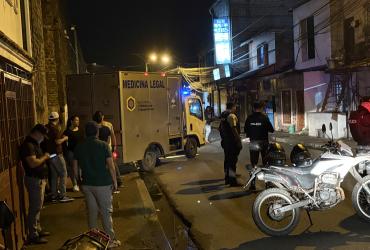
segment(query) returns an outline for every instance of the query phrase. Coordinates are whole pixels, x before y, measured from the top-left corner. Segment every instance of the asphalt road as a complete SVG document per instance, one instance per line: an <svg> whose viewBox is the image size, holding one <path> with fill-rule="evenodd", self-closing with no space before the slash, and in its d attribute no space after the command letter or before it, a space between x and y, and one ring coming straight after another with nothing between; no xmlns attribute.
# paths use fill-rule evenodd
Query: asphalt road
<svg viewBox="0 0 370 250"><path fill-rule="evenodd" d="M165 160L162 165L155 169L158 181L174 207L191 225L191 233L194 239L201 249L282 249L286 250L293 249L370 249L370 224L364 222L357 217L351 203L350 194L354 183L349 175L345 181L344 186L347 199L335 208L322 212L312 212L313 226L308 229L309 221L306 213L302 210L300 224L291 235L284 237L269 237L260 232L255 225L251 216L251 209L258 192L251 193L239 188L231 188L224 185L223 174L223 153L218 141L203 147L196 159L191 160L181 157ZM248 148L244 146L239 158L237 173L241 174L240 181L245 183L248 175L244 166L249 162ZM291 145L284 145L286 152L290 152ZM256 187L261 191L264 185L260 182ZM314 156L319 153L315 151Z"/></svg>

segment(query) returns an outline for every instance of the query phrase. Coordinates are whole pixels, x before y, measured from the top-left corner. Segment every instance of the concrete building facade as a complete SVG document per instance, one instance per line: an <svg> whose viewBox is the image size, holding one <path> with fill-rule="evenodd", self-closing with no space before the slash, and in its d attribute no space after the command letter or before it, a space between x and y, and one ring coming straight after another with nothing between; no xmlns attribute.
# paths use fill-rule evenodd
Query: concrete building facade
<svg viewBox="0 0 370 250"><path fill-rule="evenodd" d="M294 26L295 56L297 60L294 68L303 73L306 125L310 136L317 136L321 127L322 123L333 123L334 133L335 138L349 137L348 118L350 112L356 109L362 96L370 96L369 67L369 16L370 0L361 0L349 1L345 0L331 1L311 0L299 6L293 10Z"/></svg>
<svg viewBox="0 0 370 250"><path fill-rule="evenodd" d="M272 122L279 129L286 130L292 125L301 127L303 117L296 115L297 109L295 103L297 89L304 89L299 85L289 82L283 78L287 77L291 80L297 78L286 72L292 69L294 65L293 46L292 15L290 10L296 2L285 0L258 0L220 0L215 2L211 8L212 18L228 16L230 20L232 29L229 36L232 40L232 76L226 84L227 94L229 100L238 102L239 106L239 116L242 121L252 112L252 104L256 101L266 101L267 105L267 111ZM284 97L283 93L288 93L284 91L289 86L293 87L289 92L290 102L283 101ZM285 122L281 119L284 115ZM285 105L285 109L280 107ZM281 112L286 112L283 116Z"/></svg>
<svg viewBox="0 0 370 250"><path fill-rule="evenodd" d="M75 50L72 45L74 38L70 30L71 26L64 1L20 0L0 0L0 184L0 201L5 201L15 216L15 221L6 233L7 245L8 249L21 249L26 238L27 195L23 183L23 170L18 158L18 147L36 122L46 123L49 111L58 111L67 119L65 80L65 75L77 72L75 61ZM81 56L81 66L80 73L85 71L84 64ZM5 244L4 239L0 237L0 247Z"/></svg>

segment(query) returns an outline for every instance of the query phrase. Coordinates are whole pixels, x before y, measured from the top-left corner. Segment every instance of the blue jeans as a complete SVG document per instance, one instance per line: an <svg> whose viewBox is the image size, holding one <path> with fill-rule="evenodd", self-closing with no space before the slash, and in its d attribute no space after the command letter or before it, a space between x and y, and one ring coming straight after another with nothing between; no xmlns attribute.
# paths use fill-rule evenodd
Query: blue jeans
<svg viewBox="0 0 370 250"><path fill-rule="evenodd" d="M100 214L105 233L106 233L112 238L110 239L115 239L115 234L113 228L113 221L112 216L113 210L112 199L113 201L112 192L112 185L106 186L91 186L83 185L82 190L84 194L88 212L88 225L90 229L98 228L98 217Z"/></svg>
<svg viewBox="0 0 370 250"><path fill-rule="evenodd" d="M67 175L66 164L65 160L62 154L60 154L50 160L49 165L51 174L50 183L51 192L52 198L60 197L64 197L66 192L66 179Z"/></svg>
<svg viewBox="0 0 370 250"><path fill-rule="evenodd" d="M33 177L25 176L24 179L26 188L28 192L29 198L29 204L27 220L28 224L28 238L31 239L37 238L42 230L40 223L40 212L43 206L45 189L46 184L46 180Z"/></svg>

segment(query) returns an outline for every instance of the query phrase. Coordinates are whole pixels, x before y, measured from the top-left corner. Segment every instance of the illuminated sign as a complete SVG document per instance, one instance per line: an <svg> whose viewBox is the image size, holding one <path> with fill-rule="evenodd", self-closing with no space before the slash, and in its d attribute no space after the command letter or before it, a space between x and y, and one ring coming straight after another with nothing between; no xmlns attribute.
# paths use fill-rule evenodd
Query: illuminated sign
<svg viewBox="0 0 370 250"><path fill-rule="evenodd" d="M231 76L230 69L230 65L224 65L225 77L227 78Z"/></svg>
<svg viewBox="0 0 370 250"><path fill-rule="evenodd" d="M219 18L213 20L214 38L215 43L216 59L216 63L219 64L227 64L231 63L231 51L230 30L230 26L229 19L227 18Z"/></svg>
<svg viewBox="0 0 370 250"><path fill-rule="evenodd" d="M217 67L217 69L214 69L213 72L213 76L215 81L219 80L220 78L220 71Z"/></svg>

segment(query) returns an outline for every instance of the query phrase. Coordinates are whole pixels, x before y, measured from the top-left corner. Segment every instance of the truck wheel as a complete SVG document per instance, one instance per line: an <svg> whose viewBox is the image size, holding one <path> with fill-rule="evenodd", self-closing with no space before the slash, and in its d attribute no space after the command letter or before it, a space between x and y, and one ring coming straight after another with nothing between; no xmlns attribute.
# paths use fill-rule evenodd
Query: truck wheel
<svg viewBox="0 0 370 250"><path fill-rule="evenodd" d="M150 149L148 149L145 153L143 160L141 165L143 170L147 172L152 172L154 169L156 165L157 161L157 156L156 152Z"/></svg>
<svg viewBox="0 0 370 250"><path fill-rule="evenodd" d="M188 138L184 148L186 157L190 159L193 158L195 158L197 153L197 147L198 147L196 139L191 137L189 138Z"/></svg>

